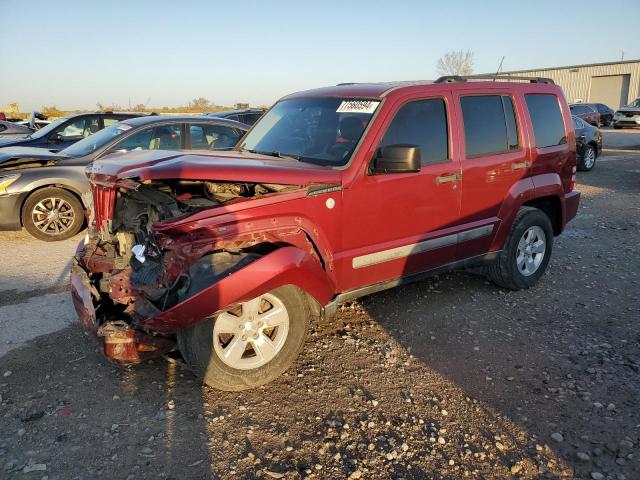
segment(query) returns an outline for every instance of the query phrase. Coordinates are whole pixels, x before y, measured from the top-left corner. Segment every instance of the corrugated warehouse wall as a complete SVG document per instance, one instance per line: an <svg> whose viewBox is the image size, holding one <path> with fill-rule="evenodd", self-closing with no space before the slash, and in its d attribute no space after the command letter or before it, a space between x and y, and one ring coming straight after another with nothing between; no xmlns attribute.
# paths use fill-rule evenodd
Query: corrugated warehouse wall
<svg viewBox="0 0 640 480"><path fill-rule="evenodd" d="M521 71L509 71L501 72L501 75L509 74L525 76L547 77L552 79L562 87L568 102L598 102L605 103L615 109L632 101L640 96L640 60L594 64Z"/></svg>

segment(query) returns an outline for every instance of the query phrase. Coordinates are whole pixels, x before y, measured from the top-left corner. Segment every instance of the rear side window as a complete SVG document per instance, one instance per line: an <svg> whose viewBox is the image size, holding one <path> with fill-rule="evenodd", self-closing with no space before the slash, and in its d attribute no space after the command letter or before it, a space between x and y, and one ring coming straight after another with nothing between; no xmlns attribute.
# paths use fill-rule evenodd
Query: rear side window
<svg viewBox="0 0 640 480"><path fill-rule="evenodd" d="M466 156L471 157L506 152L519 149L518 132L513 103L509 96L491 95L484 96L465 96L460 99L463 116L465 134Z"/></svg>
<svg viewBox="0 0 640 480"><path fill-rule="evenodd" d="M448 135L446 105L442 98L409 102L401 107L391 123L381 142L380 147L399 144L417 145L420 149L422 165L433 164L448 161L449 156L448 147Z"/></svg>
<svg viewBox="0 0 640 480"><path fill-rule="evenodd" d="M538 148L553 146L566 143L566 137L562 115L557 97L553 95L543 94L527 94L525 97L533 126L536 146Z"/></svg>

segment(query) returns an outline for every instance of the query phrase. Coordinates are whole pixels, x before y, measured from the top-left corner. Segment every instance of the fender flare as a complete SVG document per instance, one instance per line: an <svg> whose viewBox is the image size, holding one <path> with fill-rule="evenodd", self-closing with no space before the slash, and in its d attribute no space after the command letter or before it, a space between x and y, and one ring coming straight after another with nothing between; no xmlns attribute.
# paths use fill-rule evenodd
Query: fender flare
<svg viewBox="0 0 640 480"><path fill-rule="evenodd" d="M301 289L311 296L321 305L327 304L335 294L335 286L318 261L299 247L287 246L278 249L256 260L169 309L149 319L142 324L142 328L161 333L172 333L191 326L232 304L247 300L285 285L293 285Z"/></svg>

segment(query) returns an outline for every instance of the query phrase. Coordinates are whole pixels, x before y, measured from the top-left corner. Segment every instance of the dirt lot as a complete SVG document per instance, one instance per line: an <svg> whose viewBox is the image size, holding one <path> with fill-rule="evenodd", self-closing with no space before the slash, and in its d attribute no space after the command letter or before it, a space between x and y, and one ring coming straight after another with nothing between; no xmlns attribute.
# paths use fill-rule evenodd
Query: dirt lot
<svg viewBox="0 0 640 480"><path fill-rule="evenodd" d="M73 250L73 241L53 246L36 242L21 234L0 234L0 320L5 353L0 359L0 478L31 479L342 478L391 479L527 478L640 479L640 258L640 154L621 153L600 158L593 172L578 175L583 197L579 216L556 242L549 270L540 285L526 292L507 292L470 273L452 273L369 297L344 308L333 324L316 326L297 365L275 383L248 393L223 393L202 387L180 362L160 360L131 369L119 369L105 362L75 325L64 286L66 258L59 252Z"/></svg>

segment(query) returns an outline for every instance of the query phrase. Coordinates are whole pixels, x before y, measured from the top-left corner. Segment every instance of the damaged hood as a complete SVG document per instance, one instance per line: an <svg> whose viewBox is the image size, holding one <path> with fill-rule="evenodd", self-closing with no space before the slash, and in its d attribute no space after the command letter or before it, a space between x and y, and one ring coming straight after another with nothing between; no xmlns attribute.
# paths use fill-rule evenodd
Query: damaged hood
<svg viewBox="0 0 640 480"><path fill-rule="evenodd" d="M110 155L103 160L97 161L87 170L88 178L94 183L111 184L124 179L134 179L142 181L172 179L221 181L282 184L287 185L308 185L313 183L330 184L341 184L341 172L331 168L298 161L294 159L274 157L235 151L208 153L190 153L153 150Z"/></svg>
<svg viewBox="0 0 640 480"><path fill-rule="evenodd" d="M34 164L42 166L50 164L67 157L58 153L54 153L44 148L24 147L6 147L0 149L0 171L4 168L15 168L23 165Z"/></svg>
<svg viewBox="0 0 640 480"><path fill-rule="evenodd" d="M640 114L640 107L626 106L616 109L616 113L629 113Z"/></svg>

